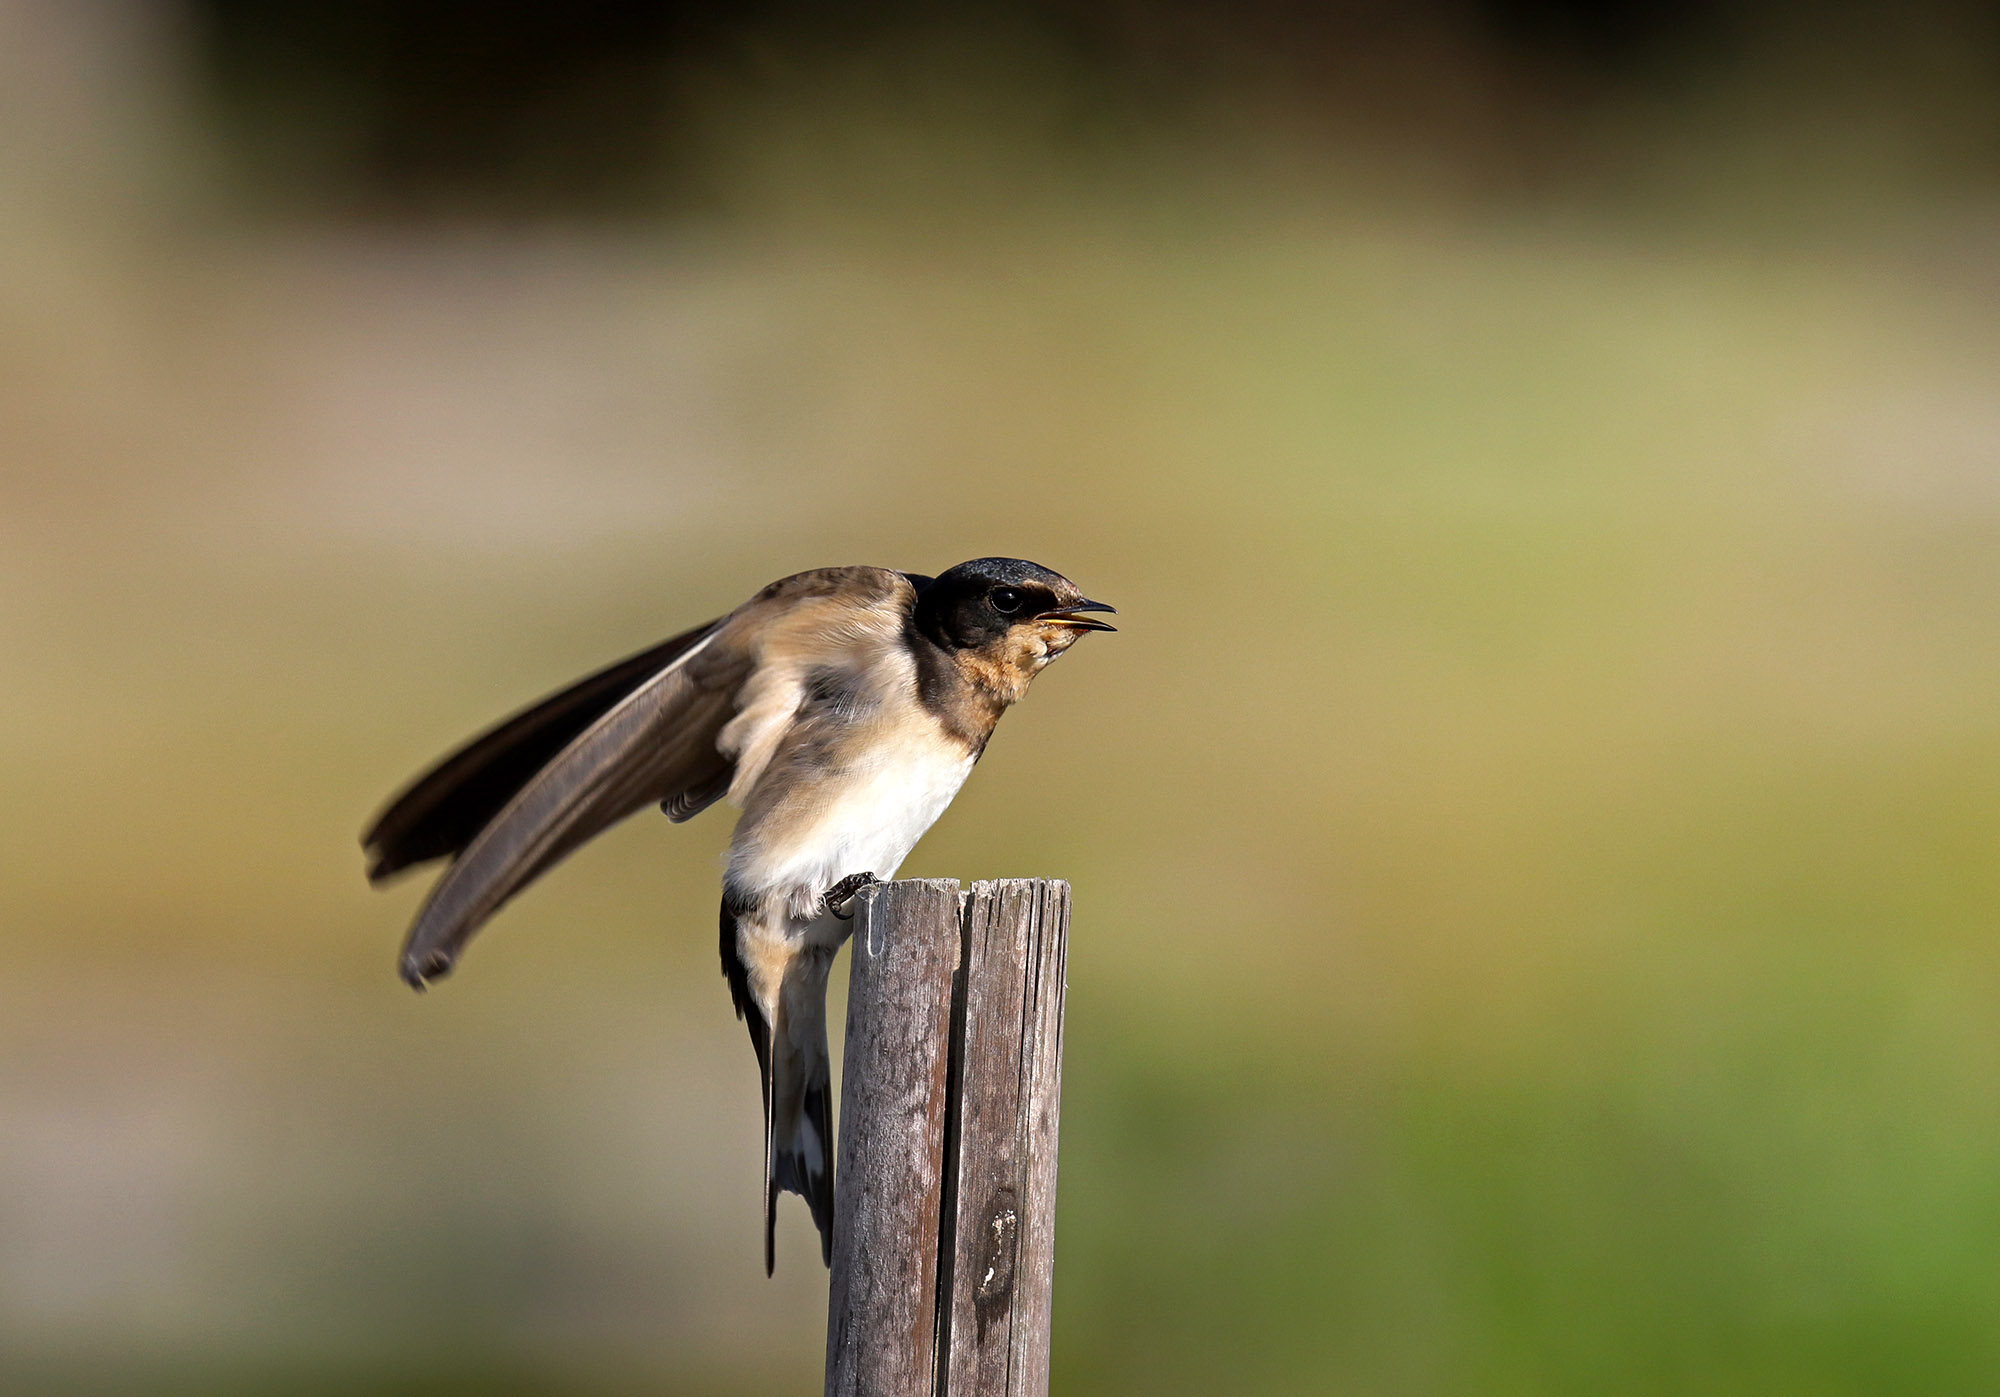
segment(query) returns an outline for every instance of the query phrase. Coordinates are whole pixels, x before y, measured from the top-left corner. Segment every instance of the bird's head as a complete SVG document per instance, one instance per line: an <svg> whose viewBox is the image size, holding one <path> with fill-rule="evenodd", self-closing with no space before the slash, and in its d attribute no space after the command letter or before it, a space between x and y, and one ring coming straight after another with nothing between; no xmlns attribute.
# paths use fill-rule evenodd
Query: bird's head
<svg viewBox="0 0 2000 1397"><path fill-rule="evenodd" d="M982 558L953 566L921 588L913 619L920 631L955 656L980 684L1009 704L1020 697L1036 673L1088 631L1111 631L1116 629L1090 613L1114 613L1114 607L1087 598L1070 580L1040 565L1020 559Z"/></svg>

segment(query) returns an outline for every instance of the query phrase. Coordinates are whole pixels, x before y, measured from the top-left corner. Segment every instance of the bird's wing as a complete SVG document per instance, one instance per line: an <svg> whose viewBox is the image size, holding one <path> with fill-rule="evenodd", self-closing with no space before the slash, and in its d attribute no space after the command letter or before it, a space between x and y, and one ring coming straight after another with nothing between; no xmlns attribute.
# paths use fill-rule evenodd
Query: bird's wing
<svg viewBox="0 0 2000 1397"><path fill-rule="evenodd" d="M802 684L772 680L796 673L802 636L812 655L835 655L846 637L881 633L903 611L910 586L896 574L870 568L838 568L806 573L775 583L698 636L662 669L630 689L536 771L477 832L432 889L405 942L400 965L403 978L415 987L449 972L464 944L505 902L571 851L626 816L656 801L681 818L727 791L745 756L757 763L781 737L805 691ZM748 731L739 722L754 711L757 719Z"/></svg>
<svg viewBox="0 0 2000 1397"><path fill-rule="evenodd" d="M784 580L784 602L763 620L758 638L758 661L741 688L736 715L719 735L719 746L735 763L728 795L741 806L795 731L797 718L816 689L861 695L915 681L902 641L916 592L908 576L876 568L824 569Z"/></svg>
<svg viewBox="0 0 2000 1397"><path fill-rule="evenodd" d="M386 807L363 836L370 883L378 883L409 867L460 853L531 778L621 700L671 666L722 623L714 621L692 629L597 672L536 703L459 748L424 773Z"/></svg>
<svg viewBox="0 0 2000 1397"><path fill-rule="evenodd" d="M399 966L404 979L415 986L449 972L464 944L505 902L582 843L650 803L673 801L716 789L718 776L725 778L730 767L714 740L733 712L733 698L749 660L729 639L727 622L694 643L670 665L634 687L532 774L466 845L432 889L406 939Z"/></svg>

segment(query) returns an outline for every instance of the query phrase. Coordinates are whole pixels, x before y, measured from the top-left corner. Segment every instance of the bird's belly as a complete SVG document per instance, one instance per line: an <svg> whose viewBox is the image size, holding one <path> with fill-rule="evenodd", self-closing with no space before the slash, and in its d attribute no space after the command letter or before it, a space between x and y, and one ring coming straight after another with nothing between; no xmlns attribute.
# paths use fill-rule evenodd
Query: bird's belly
<svg viewBox="0 0 2000 1397"><path fill-rule="evenodd" d="M767 811L752 830L740 829L730 857L730 883L742 891L786 891L801 910L844 876L867 872L887 880L952 800L968 775L975 759L961 749L941 742L897 746L860 768L851 767L801 784L791 797Z"/></svg>

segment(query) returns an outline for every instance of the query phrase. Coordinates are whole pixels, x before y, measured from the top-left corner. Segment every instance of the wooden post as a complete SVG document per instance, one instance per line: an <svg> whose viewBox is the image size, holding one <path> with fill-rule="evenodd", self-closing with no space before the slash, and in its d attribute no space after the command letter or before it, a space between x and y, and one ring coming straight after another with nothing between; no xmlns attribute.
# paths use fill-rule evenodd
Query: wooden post
<svg viewBox="0 0 2000 1397"><path fill-rule="evenodd" d="M856 915L836 1166L836 1216L829 1307L826 1390L830 1397L1040 1397L1047 1389L1068 884L1050 879L977 882L968 896L950 881L904 881L864 892Z"/></svg>
<svg viewBox="0 0 2000 1397"><path fill-rule="evenodd" d="M829 1301L826 1393L833 1397L928 1393L933 1371L939 1225L954 977L959 961L960 889L955 880L902 881L868 890L857 899L851 943L850 981L835 1176L835 1220Z"/></svg>

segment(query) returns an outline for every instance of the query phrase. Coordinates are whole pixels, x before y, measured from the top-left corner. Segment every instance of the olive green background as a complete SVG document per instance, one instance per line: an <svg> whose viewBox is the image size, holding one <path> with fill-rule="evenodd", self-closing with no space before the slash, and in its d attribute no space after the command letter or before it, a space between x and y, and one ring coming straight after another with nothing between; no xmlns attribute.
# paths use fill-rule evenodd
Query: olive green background
<svg viewBox="0 0 2000 1397"><path fill-rule="evenodd" d="M2000 222L1987 72L1952 43L1880 86L1867 34L1792 73L1800 50L1579 106L1486 95L1511 120L1385 132L1245 78L1185 106L1120 97L1014 28L820 48L690 92L673 197L618 210L376 207L290 146L231 141L261 108L217 106L178 10L3 2L0 11L0 1368L9 1391L736 1393L815 1390L826 1286L802 1207L782 1209L777 1279L760 1274L755 1067L713 959L721 809L682 829L647 814L580 853L489 926L454 978L420 999L395 982L392 958L425 880L368 891L355 836L398 782L494 716L806 566L864 561L929 572L982 553L1032 557L1120 607L1120 634L1090 637L1040 681L905 873L1074 882L1054 1353L1060 1393L1983 1393L2000 1384Z"/></svg>

